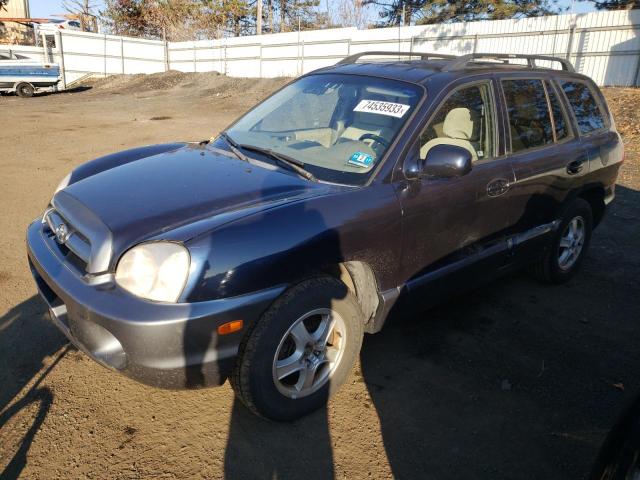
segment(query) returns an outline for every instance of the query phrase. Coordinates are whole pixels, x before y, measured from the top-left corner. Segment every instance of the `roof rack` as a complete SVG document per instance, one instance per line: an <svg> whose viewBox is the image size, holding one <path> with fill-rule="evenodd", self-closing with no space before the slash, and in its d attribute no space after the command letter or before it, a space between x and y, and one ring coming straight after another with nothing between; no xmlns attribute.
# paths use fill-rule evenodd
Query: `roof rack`
<svg viewBox="0 0 640 480"><path fill-rule="evenodd" d="M560 63L563 71L575 72L573 65L567 60L562 58L542 55L514 54L496 53L474 53L465 55L458 57L444 66L441 71L454 71L463 69L467 67L476 60L501 60L505 63L509 63L509 60L516 59L522 59L527 60L527 63L530 68L541 68L536 66L536 60L545 61L556 62Z"/></svg>
<svg viewBox="0 0 640 480"><path fill-rule="evenodd" d="M397 57L401 56L418 57L422 60L437 59L458 59L459 57L455 55L420 52L404 52L382 51L364 51L366 52L361 52L348 56L337 63L339 65L356 63L357 60L365 56L392 56Z"/></svg>

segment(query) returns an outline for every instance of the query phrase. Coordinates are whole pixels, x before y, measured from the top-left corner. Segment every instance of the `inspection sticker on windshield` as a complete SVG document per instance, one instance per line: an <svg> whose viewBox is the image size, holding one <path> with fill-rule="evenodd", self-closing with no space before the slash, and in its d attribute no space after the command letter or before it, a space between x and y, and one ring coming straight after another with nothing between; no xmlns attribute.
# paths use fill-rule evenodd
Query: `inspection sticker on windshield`
<svg viewBox="0 0 640 480"><path fill-rule="evenodd" d="M371 155L361 152L355 152L348 160L348 164L364 168L370 167L373 163L373 158Z"/></svg>
<svg viewBox="0 0 640 480"><path fill-rule="evenodd" d="M391 116L399 118L403 117L406 112L410 109L410 105L401 104L389 102L373 100L362 100L353 110L357 112L365 112Z"/></svg>

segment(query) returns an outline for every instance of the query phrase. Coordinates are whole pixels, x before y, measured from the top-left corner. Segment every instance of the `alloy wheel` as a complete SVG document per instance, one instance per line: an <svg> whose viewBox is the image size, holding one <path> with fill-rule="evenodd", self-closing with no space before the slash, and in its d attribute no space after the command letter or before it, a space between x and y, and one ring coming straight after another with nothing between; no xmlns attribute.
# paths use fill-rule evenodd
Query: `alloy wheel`
<svg viewBox="0 0 640 480"><path fill-rule="evenodd" d="M575 263L579 257L583 248L586 235L585 222L582 216L576 216L568 223L560 239L558 250L558 265L561 270L566 271L570 269Z"/></svg>
<svg viewBox="0 0 640 480"><path fill-rule="evenodd" d="M287 331L281 340L275 354L272 369L274 382L279 392L290 398L295 399L307 396L317 391L329 382L341 361L346 344L346 326L344 321L338 313L328 308L320 308L308 312L296 320Z"/></svg>

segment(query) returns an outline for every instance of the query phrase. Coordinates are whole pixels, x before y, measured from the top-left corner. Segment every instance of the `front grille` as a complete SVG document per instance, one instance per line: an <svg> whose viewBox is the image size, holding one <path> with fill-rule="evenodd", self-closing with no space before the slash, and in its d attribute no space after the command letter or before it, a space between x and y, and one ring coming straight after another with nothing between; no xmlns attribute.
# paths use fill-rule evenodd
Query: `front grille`
<svg viewBox="0 0 640 480"><path fill-rule="evenodd" d="M91 245L88 239L63 217L53 208L49 208L43 216L45 232L56 245L60 253L75 267L84 273L91 256Z"/></svg>
<svg viewBox="0 0 640 480"><path fill-rule="evenodd" d="M91 276L101 274L109 271L113 246L113 237L112 233L104 222L81 202L64 190L60 190L52 199L51 208L45 212L44 227L52 242L58 245L58 249L62 251L66 249L73 254L74 258L83 265L83 273Z"/></svg>

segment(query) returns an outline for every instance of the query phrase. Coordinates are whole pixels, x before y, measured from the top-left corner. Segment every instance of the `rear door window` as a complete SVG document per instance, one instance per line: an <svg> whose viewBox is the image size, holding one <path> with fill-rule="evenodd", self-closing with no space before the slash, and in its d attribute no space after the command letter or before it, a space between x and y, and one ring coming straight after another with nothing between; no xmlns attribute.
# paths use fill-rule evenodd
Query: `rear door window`
<svg viewBox="0 0 640 480"><path fill-rule="evenodd" d="M587 134L605 127L604 117L595 96L586 83L575 81L560 81L560 84L570 104L575 115L579 130L581 134Z"/></svg>
<svg viewBox="0 0 640 480"><path fill-rule="evenodd" d="M555 91L549 82L545 82L545 86L549 97L549 102L551 109L555 129L556 139L558 141L566 138L569 136L568 123L564 112Z"/></svg>
<svg viewBox="0 0 640 480"><path fill-rule="evenodd" d="M541 79L510 79L501 81L506 103L511 139L511 144L513 153L554 143L553 126L551 120L545 90Z"/></svg>

